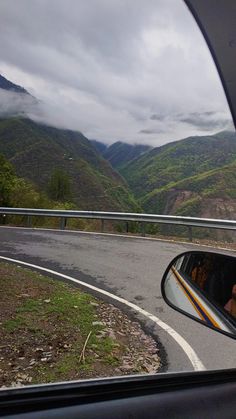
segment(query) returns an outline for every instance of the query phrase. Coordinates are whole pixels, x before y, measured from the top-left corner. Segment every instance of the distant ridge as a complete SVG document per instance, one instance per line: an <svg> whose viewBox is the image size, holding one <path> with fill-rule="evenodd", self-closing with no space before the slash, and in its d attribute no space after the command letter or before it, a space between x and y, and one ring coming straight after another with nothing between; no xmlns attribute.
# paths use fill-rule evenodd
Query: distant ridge
<svg viewBox="0 0 236 419"><path fill-rule="evenodd" d="M110 163L115 169L119 170L128 163L132 161L148 151L152 148L151 146L142 144L130 144L123 142L119 141L114 143L108 147L104 150L103 155Z"/></svg>
<svg viewBox="0 0 236 419"><path fill-rule="evenodd" d="M97 140L90 139L90 141L99 153L104 154L105 150L106 152L107 146L107 145Z"/></svg>

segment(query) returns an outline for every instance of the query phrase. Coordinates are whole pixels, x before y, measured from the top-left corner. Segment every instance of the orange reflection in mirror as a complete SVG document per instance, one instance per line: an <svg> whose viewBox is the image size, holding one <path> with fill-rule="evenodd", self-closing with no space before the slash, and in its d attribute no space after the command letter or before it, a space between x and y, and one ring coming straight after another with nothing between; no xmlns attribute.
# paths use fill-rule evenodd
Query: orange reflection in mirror
<svg viewBox="0 0 236 419"><path fill-rule="evenodd" d="M236 318L236 260L232 258L223 255L204 252L193 252L187 255L180 269L183 274L203 291L208 298L230 314L231 315Z"/></svg>

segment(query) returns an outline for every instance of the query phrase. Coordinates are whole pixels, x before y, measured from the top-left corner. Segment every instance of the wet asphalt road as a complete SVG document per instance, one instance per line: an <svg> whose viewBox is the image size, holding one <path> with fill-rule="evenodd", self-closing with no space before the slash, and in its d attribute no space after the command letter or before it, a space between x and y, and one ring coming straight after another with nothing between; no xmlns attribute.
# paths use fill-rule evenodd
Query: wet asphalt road
<svg viewBox="0 0 236 419"><path fill-rule="evenodd" d="M130 238L106 235L39 230L0 227L0 255L9 257L36 264L74 277L109 291L137 305L155 315L176 330L192 347L207 369L216 369L236 367L236 341L215 332L181 315L167 306L161 296L160 285L161 279L166 267L177 254L192 249L196 249L196 246L189 244L179 244L154 240L147 240L140 238ZM193 368L183 349L161 328L146 321L146 326L158 338L165 349L167 356L168 371L177 371L192 370Z"/></svg>

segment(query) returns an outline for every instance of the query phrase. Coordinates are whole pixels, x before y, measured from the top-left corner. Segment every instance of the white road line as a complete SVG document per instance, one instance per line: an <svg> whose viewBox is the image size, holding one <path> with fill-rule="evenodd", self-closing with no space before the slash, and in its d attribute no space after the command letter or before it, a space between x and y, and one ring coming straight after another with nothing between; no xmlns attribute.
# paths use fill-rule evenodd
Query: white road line
<svg viewBox="0 0 236 419"><path fill-rule="evenodd" d="M1 259L15 263L25 266L37 269L57 276L68 280L90 289L99 293L107 296L112 299L117 301L131 308L138 313L141 314L151 320L168 333L179 345L183 350L190 361L195 371L201 371L206 369L194 350L182 336L167 324L154 315L150 313L136 305L128 301L109 292L74 278L46 268L36 265L18 260L2 256L0 256L0 260Z"/></svg>

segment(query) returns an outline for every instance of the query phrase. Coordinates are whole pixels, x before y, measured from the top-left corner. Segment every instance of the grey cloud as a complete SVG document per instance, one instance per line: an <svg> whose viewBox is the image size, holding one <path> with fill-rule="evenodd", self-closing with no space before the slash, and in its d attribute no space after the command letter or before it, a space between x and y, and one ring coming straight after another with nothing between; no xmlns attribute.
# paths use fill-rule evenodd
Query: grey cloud
<svg viewBox="0 0 236 419"><path fill-rule="evenodd" d="M209 129L209 130L213 129L217 127L219 123L219 121L215 120L206 120L198 118L188 117L181 119L182 122L195 126L200 129Z"/></svg>
<svg viewBox="0 0 236 419"><path fill-rule="evenodd" d="M190 125L195 127L199 130L202 131L209 131L221 129L228 126L230 122L230 118L225 118L212 111L208 111L204 112L198 112L200 113L194 112L189 114L185 116L181 116L178 120L182 122Z"/></svg>
<svg viewBox="0 0 236 419"><path fill-rule="evenodd" d="M164 115L156 114L152 114L150 118L151 120L162 121L166 119L166 116Z"/></svg>
<svg viewBox="0 0 236 419"><path fill-rule="evenodd" d="M197 111L195 112L190 112L187 114L191 117L196 118L201 118L215 116L216 112L216 111ZM187 115L183 113L179 113L175 115L177 116L176 117L181 120L183 118Z"/></svg>
<svg viewBox="0 0 236 419"><path fill-rule="evenodd" d="M139 131L139 134L158 134L166 132L164 130L160 128L161 129L143 129Z"/></svg>
<svg viewBox="0 0 236 419"><path fill-rule="evenodd" d="M164 0L127 0L123 3L119 0L92 0L87 2L83 0L20 0L1 0L0 5L0 73L18 84L22 85L40 99L40 104L31 111L25 103L22 112L38 120L61 127L81 130L85 135L111 142L116 138L130 142L145 138L148 133L151 142L164 142L185 137L201 129L208 132L215 113L220 114L222 120L230 117L222 89L212 61L197 27L189 11L182 1ZM5 100L6 108L11 105Z"/></svg>
<svg viewBox="0 0 236 419"><path fill-rule="evenodd" d="M74 59L76 64L77 58L81 59L81 51L87 56L97 61L120 74L123 68L125 75L128 68L132 67L135 69L138 57L136 50L143 28L151 23L153 8L155 4L155 0L149 0L148 4L141 0L137 0L134 7L133 1L122 2L115 0L108 2L104 0L95 0L89 2L70 0L65 1L61 0L32 0L29 5L28 0L23 0L19 3L11 0L1 2L0 6L1 32L0 44L10 46L10 50L6 48L3 55L18 63L22 55L20 66L25 67L29 66L37 73L37 65L40 64L39 71L45 66L41 59L40 55L54 55L56 51L61 57L70 61ZM60 69L53 69L60 80ZM29 63L30 56L37 59ZM46 69L50 76L50 69ZM35 55L33 49L36 45ZM12 53L14 49L15 58Z"/></svg>
<svg viewBox="0 0 236 419"><path fill-rule="evenodd" d="M0 116L2 117L15 116L19 115L25 116L35 112L37 108L38 104L35 98L27 94L23 93L17 93L13 91L8 91L0 88Z"/></svg>
<svg viewBox="0 0 236 419"><path fill-rule="evenodd" d="M206 112L202 112L201 115L210 116L214 116L215 114L215 112L213 111L204 111ZM197 114L196 112L195 114Z"/></svg>
<svg viewBox="0 0 236 419"><path fill-rule="evenodd" d="M171 114L171 113L165 115L163 114L152 114L150 118L152 121L156 121L163 126L171 124L184 124L189 126L198 131L208 132L220 130L230 127L232 128L232 124L229 117L225 118L225 116L215 111L201 111L199 112L179 113L175 113Z"/></svg>
<svg viewBox="0 0 236 419"><path fill-rule="evenodd" d="M153 134L156 132L154 130L144 129L142 130L140 130L139 133L142 134Z"/></svg>
<svg viewBox="0 0 236 419"><path fill-rule="evenodd" d="M202 112L192 112L185 114L187 113L159 114L152 114L150 117L151 120L158 121L164 121L169 118L170 118L177 121L192 123L194 124L197 121L208 118L209 117L213 117L217 114L216 113L215 111L206 111Z"/></svg>

